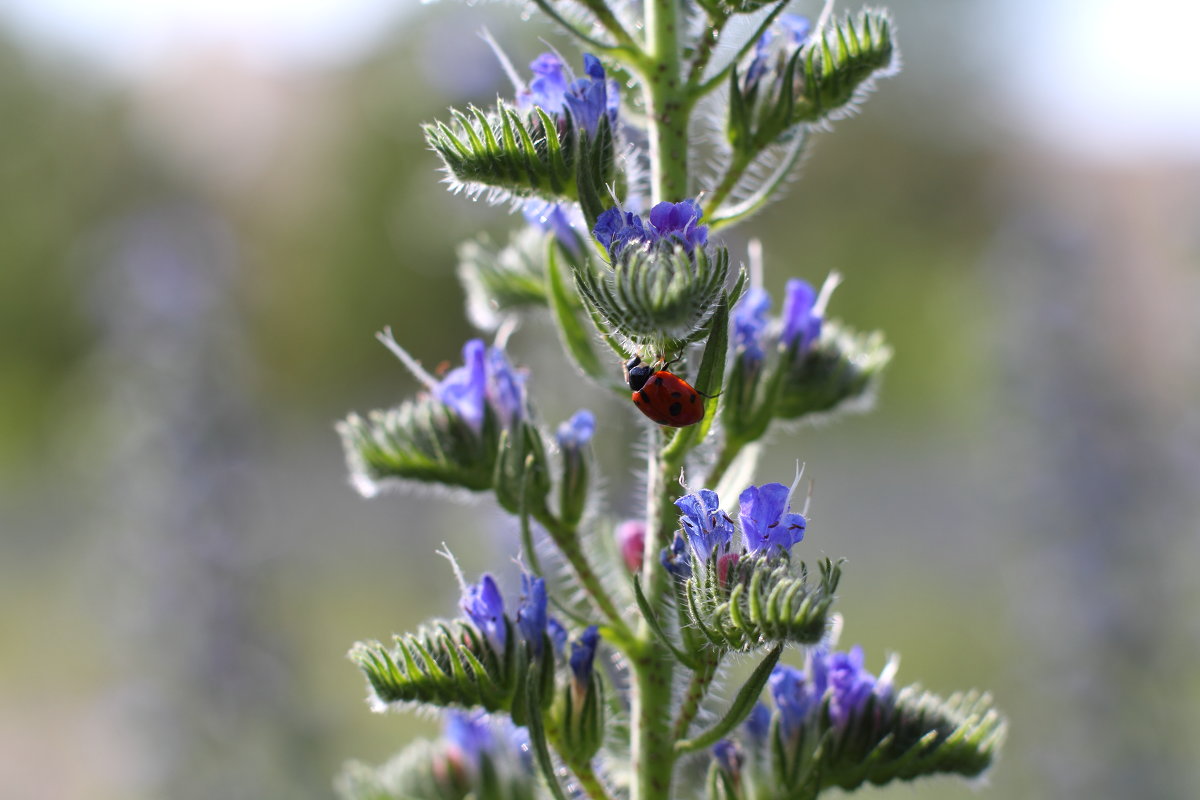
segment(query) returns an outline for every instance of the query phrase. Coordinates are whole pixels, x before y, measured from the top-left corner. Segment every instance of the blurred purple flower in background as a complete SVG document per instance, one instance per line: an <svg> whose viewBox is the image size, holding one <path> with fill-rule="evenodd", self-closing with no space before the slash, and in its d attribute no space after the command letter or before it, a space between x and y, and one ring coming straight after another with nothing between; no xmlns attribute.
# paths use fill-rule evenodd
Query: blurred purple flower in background
<svg viewBox="0 0 1200 800"><path fill-rule="evenodd" d="M790 279L785 286L785 297L782 315L783 327L780 339L783 345L790 348L795 344L799 355L805 354L819 338L822 325L822 315L815 310L817 294L811 285L800 279Z"/></svg>

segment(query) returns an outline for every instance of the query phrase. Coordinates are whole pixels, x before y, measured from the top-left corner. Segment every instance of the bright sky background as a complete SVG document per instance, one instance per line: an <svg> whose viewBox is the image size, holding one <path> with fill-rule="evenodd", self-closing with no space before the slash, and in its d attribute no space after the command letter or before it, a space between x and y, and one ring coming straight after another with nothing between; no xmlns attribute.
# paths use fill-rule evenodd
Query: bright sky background
<svg viewBox="0 0 1200 800"><path fill-rule="evenodd" d="M996 58L992 76L1008 113L1018 117L1018 128L1051 147L1083 157L1117 161L1157 154L1200 159L1200 70L1196 58L1200 28L1200 0L1000 0L970 0L978 23L971 36L989 39L987 50L1003 54L1006 42L1015 42L1011 58ZM0 0L0 15L40 39L66 46L98 59L118 74L135 74L181 41L230 42L269 65L346 60L371 44L374 35L418 0Z"/></svg>

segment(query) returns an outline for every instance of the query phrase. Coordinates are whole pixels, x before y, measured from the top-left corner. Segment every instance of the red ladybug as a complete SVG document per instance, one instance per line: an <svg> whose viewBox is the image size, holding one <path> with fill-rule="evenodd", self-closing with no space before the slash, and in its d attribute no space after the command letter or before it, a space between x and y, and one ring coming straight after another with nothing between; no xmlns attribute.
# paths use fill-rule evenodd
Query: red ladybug
<svg viewBox="0 0 1200 800"><path fill-rule="evenodd" d="M656 371L641 362L641 358L636 355L624 364L626 380L632 392L632 401L646 417L661 425L675 427L685 427L700 422L704 415L704 405L700 393L683 379L665 369Z"/></svg>

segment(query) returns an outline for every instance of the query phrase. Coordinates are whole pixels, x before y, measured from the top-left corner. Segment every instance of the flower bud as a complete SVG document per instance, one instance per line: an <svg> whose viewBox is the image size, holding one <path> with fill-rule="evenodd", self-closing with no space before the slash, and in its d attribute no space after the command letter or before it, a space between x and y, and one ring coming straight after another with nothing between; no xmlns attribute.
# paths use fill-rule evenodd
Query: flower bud
<svg viewBox="0 0 1200 800"><path fill-rule="evenodd" d="M568 662L572 678L559 694L551 712L554 718L555 746L569 763L587 763L594 757L603 742L604 734L604 701L603 684L594 670L594 661L600 637L596 626L589 626L571 644Z"/></svg>
<svg viewBox="0 0 1200 800"><path fill-rule="evenodd" d="M581 519L585 508L589 487L588 447L595 429L595 418L590 411L584 409L577 412L559 427L556 436L562 459L562 474L560 482L560 517L565 524L573 525Z"/></svg>
<svg viewBox="0 0 1200 800"><path fill-rule="evenodd" d="M642 520L628 520L619 524L616 530L616 538L621 557L628 570L632 573L638 573L642 567L644 556L646 533L646 523Z"/></svg>
<svg viewBox="0 0 1200 800"><path fill-rule="evenodd" d="M697 340L721 300L729 270L727 252L723 247L710 251L707 242L707 226L701 224L703 213L696 201L688 199L677 203L662 202L651 209L648 219L614 207L600 215L592 232L609 257L608 269L590 267L575 271L576 286L606 335L614 335L661 352L676 352L689 342Z"/></svg>

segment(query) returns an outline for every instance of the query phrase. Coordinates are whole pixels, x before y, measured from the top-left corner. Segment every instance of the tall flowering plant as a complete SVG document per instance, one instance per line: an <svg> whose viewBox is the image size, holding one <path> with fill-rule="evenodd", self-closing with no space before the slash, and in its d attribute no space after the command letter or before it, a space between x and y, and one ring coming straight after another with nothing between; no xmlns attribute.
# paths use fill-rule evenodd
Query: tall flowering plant
<svg viewBox="0 0 1200 800"><path fill-rule="evenodd" d="M436 710L447 719L442 739L413 743L382 768L351 764L338 783L345 798L516 799L816 798L822 791L945 773L975 777L992 765L1006 727L984 693L939 697L897 682L895 657L874 673L862 649L837 650L842 563L825 558L806 564L807 541L822 538L791 483L753 481L763 442L784 446L798 423L866 407L890 354L879 333L861 334L827 314L837 275L818 288L801 277L790 278L778 306L762 285L762 252L752 243L747 271L722 243L721 232L748 219L778 195L814 133L853 111L878 79L895 71L897 53L887 12L872 10L837 16L828 3L815 21L785 12L786 0L654 0L610 5L603 0L533 0L585 51L580 59L542 52L523 74L497 49L514 91L492 107L455 110L425 130L452 190L511 204L526 221L503 248L481 240L462 246L459 264L471 319L484 332L509 330L506 321L548 312L564 349L554 375L580 373L580 398L612 390L626 399L622 417L600 421L583 408L550 432L534 402L547 377L515 368L499 333L493 345L476 338L462 347L462 364L434 378L386 332L380 338L426 387L393 409L350 416L339 425L354 485L367 497L398 484L434 484L493 496L522 530L520 586L503 588L490 573L462 585L458 614L387 642L359 642L350 654L367 679L374 707ZM648 443L642 511L600 508L592 438L609 426L641 426ZM724 120L708 167L692 159L699 115ZM731 683L733 661L751 668Z"/></svg>

